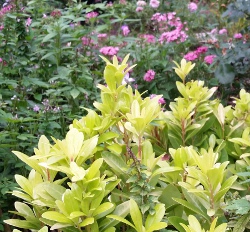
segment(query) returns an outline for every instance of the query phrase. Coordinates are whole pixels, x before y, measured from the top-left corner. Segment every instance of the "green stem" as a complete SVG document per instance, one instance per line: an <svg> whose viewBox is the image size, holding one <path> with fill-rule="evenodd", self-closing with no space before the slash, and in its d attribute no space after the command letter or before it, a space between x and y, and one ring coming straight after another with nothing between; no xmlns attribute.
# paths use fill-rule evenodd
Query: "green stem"
<svg viewBox="0 0 250 232"><path fill-rule="evenodd" d="M213 188L212 188L210 180L208 179L210 191L210 198L209 196L210 200L210 208L215 211L214 206L214 195ZM211 223L212 223L215 217L214 215L212 216L211 217Z"/></svg>
<svg viewBox="0 0 250 232"><path fill-rule="evenodd" d="M142 156L142 143L141 136L139 136L138 141L138 158L141 162Z"/></svg>
<svg viewBox="0 0 250 232"><path fill-rule="evenodd" d="M184 125L184 120L181 120L181 124L182 136L182 145L185 146L185 133L186 133Z"/></svg>

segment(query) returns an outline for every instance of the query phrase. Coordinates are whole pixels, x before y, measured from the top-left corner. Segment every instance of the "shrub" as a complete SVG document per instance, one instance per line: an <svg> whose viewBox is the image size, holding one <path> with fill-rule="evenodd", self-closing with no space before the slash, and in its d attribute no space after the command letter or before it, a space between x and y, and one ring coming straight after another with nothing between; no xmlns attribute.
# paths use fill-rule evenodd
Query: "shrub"
<svg viewBox="0 0 250 232"><path fill-rule="evenodd" d="M33 230L43 230L43 226L47 226L64 231L111 231L120 230L127 231L132 227L136 231L153 231L165 228L189 231L196 226L211 231L225 231L227 219L225 212L224 205L226 193L237 187L236 182L238 176L233 174L235 161L249 161L244 152L249 149L247 139L249 135L248 98L249 94L242 90L234 108L230 106L224 107L220 103L218 99L210 100L216 89L205 88L203 81L193 81L185 83L185 78L194 67L191 63L184 60L174 69L183 82L176 82L178 90L182 96L170 104L171 111L162 111L159 101L161 96L143 98L137 90L133 91L130 86L122 83L124 76L133 66L128 68L128 56L119 64L115 55L112 63L103 57L106 64L104 72L105 85L97 85L101 92L101 101L93 103L99 113L87 108L88 114L79 120L75 119L63 140L53 138L53 145L44 135L39 139L38 148L34 149L35 155L29 157L23 153L14 150L14 154L32 168L28 178L16 174L15 178L20 188L13 190L13 194L28 203L15 202L16 214L25 219L11 219L4 221L10 225Z"/></svg>

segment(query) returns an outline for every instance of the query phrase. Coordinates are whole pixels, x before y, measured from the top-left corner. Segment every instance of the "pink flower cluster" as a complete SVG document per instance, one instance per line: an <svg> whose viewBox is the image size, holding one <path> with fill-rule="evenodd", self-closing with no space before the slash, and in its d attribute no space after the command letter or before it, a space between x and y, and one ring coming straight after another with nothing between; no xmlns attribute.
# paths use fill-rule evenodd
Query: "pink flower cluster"
<svg viewBox="0 0 250 232"><path fill-rule="evenodd" d="M150 1L149 5L153 8L158 8L160 4L161 3L157 0L150 0Z"/></svg>
<svg viewBox="0 0 250 232"><path fill-rule="evenodd" d="M144 80L148 82L151 82L155 77L155 72L151 69L149 70L148 70L144 76Z"/></svg>
<svg viewBox="0 0 250 232"><path fill-rule="evenodd" d="M155 36L150 34L144 34L139 36L141 37L139 38L143 38L147 43L155 43L156 39L155 41Z"/></svg>
<svg viewBox="0 0 250 232"><path fill-rule="evenodd" d="M29 17L26 21L26 26L29 27L31 25L32 21L33 20Z"/></svg>
<svg viewBox="0 0 250 232"><path fill-rule="evenodd" d="M148 4L144 1L137 1L137 5L136 12L140 12L144 10L144 6L145 6Z"/></svg>
<svg viewBox="0 0 250 232"><path fill-rule="evenodd" d="M125 37L126 36L130 33L129 27L126 25L124 25L121 27L122 33Z"/></svg>
<svg viewBox="0 0 250 232"><path fill-rule="evenodd" d="M87 46L89 46L95 43L94 42L90 37L85 37L85 36L81 38L82 42L82 45Z"/></svg>
<svg viewBox="0 0 250 232"><path fill-rule="evenodd" d="M227 34L227 29L223 28L224 29L219 30L219 34L222 35L223 34Z"/></svg>
<svg viewBox="0 0 250 232"><path fill-rule="evenodd" d="M119 3L123 5L126 5L127 4L126 0L120 0Z"/></svg>
<svg viewBox="0 0 250 232"><path fill-rule="evenodd" d="M236 33L235 35L234 33L234 38L237 39L241 39L243 37L241 33Z"/></svg>
<svg viewBox="0 0 250 232"><path fill-rule="evenodd" d="M190 12L194 12L197 11L198 7L196 3L192 2L191 2L188 4L188 8Z"/></svg>
<svg viewBox="0 0 250 232"><path fill-rule="evenodd" d="M198 59L201 55L206 53L208 50L209 49L205 46L200 46L202 47L198 47L195 51L192 51L186 54L184 57L186 60L191 61ZM216 55L208 55L204 57L204 62L208 64L212 64L213 63L215 58L216 58Z"/></svg>
<svg viewBox="0 0 250 232"><path fill-rule="evenodd" d="M88 13L84 16L88 19L95 18L98 16L98 13L93 11Z"/></svg>
<svg viewBox="0 0 250 232"><path fill-rule="evenodd" d="M97 35L98 40L101 40L102 41L106 39L108 35L106 33L102 33Z"/></svg>
<svg viewBox="0 0 250 232"><path fill-rule="evenodd" d="M209 55L204 58L204 62L208 64L212 64L213 63L215 58L216 58L216 55Z"/></svg>
<svg viewBox="0 0 250 232"><path fill-rule="evenodd" d="M102 53L104 55L114 56L115 55L118 53L119 49L118 47L106 46L104 47L103 47L99 50L101 54Z"/></svg>
<svg viewBox="0 0 250 232"><path fill-rule="evenodd" d="M4 7L0 10L0 17L4 16L4 15L12 10L13 6L11 4L9 5L8 5Z"/></svg>
<svg viewBox="0 0 250 232"><path fill-rule="evenodd" d="M156 26L159 31L163 31L163 32L160 36L159 41L160 43L167 42L167 43L174 42L183 42L187 39L188 35L187 36L186 31L189 29L184 25L187 23L182 23L179 17L176 17L176 13L174 12L170 12L166 14L157 13L152 16L151 19Z"/></svg>
<svg viewBox="0 0 250 232"><path fill-rule="evenodd" d="M188 53L184 56L185 59L189 61L192 61L198 58L199 58L200 55L206 53L208 50L209 49L205 46L200 46L202 47L198 47L195 51L192 51Z"/></svg>
<svg viewBox="0 0 250 232"><path fill-rule="evenodd" d="M55 18L60 18L62 14L60 10L58 9L54 9L56 10L52 11L50 15Z"/></svg>

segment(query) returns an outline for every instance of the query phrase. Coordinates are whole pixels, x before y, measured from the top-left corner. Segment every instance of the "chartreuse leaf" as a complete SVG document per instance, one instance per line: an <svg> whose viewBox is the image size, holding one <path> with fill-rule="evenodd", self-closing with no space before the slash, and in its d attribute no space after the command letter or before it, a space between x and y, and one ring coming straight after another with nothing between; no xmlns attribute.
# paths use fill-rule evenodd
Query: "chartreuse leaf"
<svg viewBox="0 0 250 232"><path fill-rule="evenodd" d="M82 221L79 225L81 227L85 227L86 226L94 223L94 218L92 217L88 218L87 218Z"/></svg>
<svg viewBox="0 0 250 232"><path fill-rule="evenodd" d="M142 216L138 206L136 202L132 199L130 199L130 214L133 222L138 232L143 231Z"/></svg>
<svg viewBox="0 0 250 232"><path fill-rule="evenodd" d="M102 156L105 161L111 168L116 174L116 175L121 176L126 174L128 167L124 160L121 157L106 151L102 153Z"/></svg>
<svg viewBox="0 0 250 232"><path fill-rule="evenodd" d="M224 196L228 191L231 187L238 177L236 176L232 176L228 178L222 185L220 189L220 191L217 191L219 192L215 194L214 199L215 202L219 201L220 199L224 197Z"/></svg>
<svg viewBox="0 0 250 232"><path fill-rule="evenodd" d="M110 89L110 90L114 91L116 89L116 85L115 76L117 70L113 65L107 64L104 70L104 77L107 84Z"/></svg>
<svg viewBox="0 0 250 232"><path fill-rule="evenodd" d="M208 222L210 219L207 215L207 214L203 212L192 204L182 199L173 198L173 200L177 202L190 210L200 215L206 219Z"/></svg>
<svg viewBox="0 0 250 232"><path fill-rule="evenodd" d="M224 223L222 224L217 227L216 228L217 219L219 218L215 218L212 223L210 227L210 228L209 232L225 232L227 228L227 223Z"/></svg>
<svg viewBox="0 0 250 232"><path fill-rule="evenodd" d="M115 215L119 217L124 218L128 215L129 211L129 201L126 201L116 206L114 212L113 210L112 215ZM110 220L108 215L106 218L99 223L100 230L102 231L106 231L107 228L112 227L118 224L119 222L116 220Z"/></svg>
<svg viewBox="0 0 250 232"><path fill-rule="evenodd" d="M108 149L113 153L117 155L120 155L122 152L122 146L116 143L110 145L108 145L107 148Z"/></svg>
<svg viewBox="0 0 250 232"><path fill-rule="evenodd" d="M114 210L115 206L115 205L109 202L106 202L102 204L95 209L92 215L93 216L97 219L101 218L105 216Z"/></svg>
<svg viewBox="0 0 250 232"><path fill-rule="evenodd" d="M146 231L149 231L149 227L150 229L154 225L156 225L161 221L164 216L165 212L165 205L163 204L157 204L154 209L155 209L155 213L153 215L149 214L147 217L146 222L145 220L145 225ZM164 223L164 227L161 228L163 228L167 226L167 223ZM156 230L155 228L154 230ZM152 229L151 231L153 231Z"/></svg>
<svg viewBox="0 0 250 232"><path fill-rule="evenodd" d="M187 227L186 225L181 223L180 225L184 228L186 232L205 232L205 230L201 228L201 226L198 220L197 220L195 216L191 215L189 215L188 220L189 224Z"/></svg>
<svg viewBox="0 0 250 232"><path fill-rule="evenodd" d="M77 211L70 213L69 217L67 218L72 219L78 218L82 216L86 216L83 212Z"/></svg>
<svg viewBox="0 0 250 232"><path fill-rule="evenodd" d="M45 226L38 231L39 232L48 232L49 231L47 226Z"/></svg>
<svg viewBox="0 0 250 232"><path fill-rule="evenodd" d="M70 212L79 211L80 207L79 203L76 199L77 195L75 195L73 191L71 191L68 189L67 189L64 194L63 197L63 201L65 205L67 212Z"/></svg>
<svg viewBox="0 0 250 232"><path fill-rule="evenodd" d="M169 166L169 168L167 165L166 167L162 167L155 170L151 176L150 178L152 178L157 175L165 173L179 172L182 171L182 168L178 167L173 167Z"/></svg>
<svg viewBox="0 0 250 232"><path fill-rule="evenodd" d="M40 227L40 223L39 220L35 221L28 221L16 219L7 219L9 220L4 220L4 222L15 227L23 228L24 229L39 230L41 226Z"/></svg>
<svg viewBox="0 0 250 232"><path fill-rule="evenodd" d="M153 170L156 165L158 161L159 160L163 157L162 156L155 158L155 153L154 153L152 145L150 141L149 140L145 140L143 143L142 154L143 152L142 159L142 164L143 164L149 168L151 170Z"/></svg>
<svg viewBox="0 0 250 232"><path fill-rule="evenodd" d="M29 158L32 159L43 159L52 155L50 153L51 145L49 141L46 137L47 136L42 135L39 140L38 145L38 149L36 148L34 148L35 155Z"/></svg>
<svg viewBox="0 0 250 232"><path fill-rule="evenodd" d="M76 129L75 128L71 128L67 134L65 140L62 141L58 144L62 147L61 148L68 157L70 161L74 161L79 154L80 151L82 146L84 137L82 132L80 132Z"/></svg>
<svg viewBox="0 0 250 232"><path fill-rule="evenodd" d="M145 230L145 229L142 223L142 216L138 206L136 202L132 199L131 198L129 202L130 208L130 213L132 220L134 224L134 225L127 220L119 216L115 215L109 215L106 217L111 218L117 220L126 224L132 227L138 232L144 232Z"/></svg>
<svg viewBox="0 0 250 232"><path fill-rule="evenodd" d="M66 190L66 188L60 185L54 183L54 182L52 183L46 183L42 184L42 186L47 193L56 200L58 200L62 198L62 196Z"/></svg>
<svg viewBox="0 0 250 232"><path fill-rule="evenodd" d="M176 86L178 90L184 98L188 99L189 96L188 95L186 91L185 85L182 83L178 81L176 82Z"/></svg>
<svg viewBox="0 0 250 232"><path fill-rule="evenodd" d="M157 231L165 228L166 226L167 228L167 223L163 222L159 222L157 223L156 223L151 226L147 229L146 228L146 232L150 232L154 231L158 230Z"/></svg>
<svg viewBox="0 0 250 232"><path fill-rule="evenodd" d="M51 226L50 231L53 230L58 230L63 228L63 231L67 232L66 231L64 228L67 228L67 231L74 232L76 231L74 230L70 230L71 227L72 229L72 225L68 224L59 223L55 223L55 224ZM42 219L45 220L47 219Z"/></svg>
<svg viewBox="0 0 250 232"><path fill-rule="evenodd" d="M107 132L105 133L100 135L98 140L98 144L102 143L108 140L110 140L114 138L117 138L119 135L117 133L111 132Z"/></svg>
<svg viewBox="0 0 250 232"><path fill-rule="evenodd" d="M14 190L12 193L12 195L22 199L28 202L30 202L34 199L32 197L27 194L17 190Z"/></svg>
<svg viewBox="0 0 250 232"><path fill-rule="evenodd" d="M44 173L42 167L37 163L40 163L36 160L31 159L30 157L22 153L17 151L13 151L14 154L21 160L29 166L37 171L42 175L44 175Z"/></svg>
<svg viewBox="0 0 250 232"><path fill-rule="evenodd" d="M74 162L70 162L70 169L73 175L75 175L70 179L74 182L78 182L77 181L83 180L83 178L84 178L86 174L86 170L83 169L85 168L80 167Z"/></svg>
<svg viewBox="0 0 250 232"><path fill-rule="evenodd" d="M85 180L90 180L98 176L99 176L100 168L103 162L103 160L104 159L100 158L98 159L93 162L88 170L88 171L85 177L87 179Z"/></svg>
<svg viewBox="0 0 250 232"><path fill-rule="evenodd" d="M116 230L116 228L115 227L111 227L107 229L103 232L115 232Z"/></svg>
<svg viewBox="0 0 250 232"><path fill-rule="evenodd" d="M48 211L42 214L42 216L43 218L55 221L56 222L62 223L69 224L73 225L74 224L72 220L69 219L69 218L62 214L58 212L54 211Z"/></svg>
<svg viewBox="0 0 250 232"><path fill-rule="evenodd" d="M19 202L15 202L15 206L16 210L20 213L20 215L26 218L26 217L35 218L35 216L31 208L27 205L23 203Z"/></svg>
<svg viewBox="0 0 250 232"><path fill-rule="evenodd" d="M18 184L22 189L25 192L30 196L32 197L33 195L33 187L29 180L24 177L20 175L15 175L15 179Z"/></svg>
<svg viewBox="0 0 250 232"><path fill-rule="evenodd" d="M83 162L84 162L92 156L95 151L95 149L97 145L98 139L98 135L96 135L89 139L84 141L83 144L83 145L76 160L76 163L80 166L81 166Z"/></svg>
<svg viewBox="0 0 250 232"><path fill-rule="evenodd" d="M56 200L55 203L59 210L61 212L65 215L67 216L70 214L70 210L68 213L68 209L67 209L65 204L63 204L65 203L59 200Z"/></svg>
<svg viewBox="0 0 250 232"><path fill-rule="evenodd" d="M122 222L130 226L135 229L137 228L131 223L127 220L120 216L116 215L108 215L107 218L111 218L118 221Z"/></svg>

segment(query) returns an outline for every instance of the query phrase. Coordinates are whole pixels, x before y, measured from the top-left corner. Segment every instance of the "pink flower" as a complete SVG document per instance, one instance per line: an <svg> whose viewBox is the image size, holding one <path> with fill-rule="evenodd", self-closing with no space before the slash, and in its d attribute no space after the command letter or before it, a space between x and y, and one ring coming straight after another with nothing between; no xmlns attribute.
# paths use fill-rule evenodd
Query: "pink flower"
<svg viewBox="0 0 250 232"><path fill-rule="evenodd" d="M204 58L204 62L208 64L212 64L214 60L214 58L217 56L215 55L209 55Z"/></svg>
<svg viewBox="0 0 250 232"><path fill-rule="evenodd" d="M137 6L141 6L142 7L147 5L148 4L144 1L137 1Z"/></svg>
<svg viewBox="0 0 250 232"><path fill-rule="evenodd" d="M2 16L6 14L11 11L11 9L14 7L10 4L8 5L3 7L0 11L0 16Z"/></svg>
<svg viewBox="0 0 250 232"><path fill-rule="evenodd" d="M120 0L119 3L125 5L127 4L126 0Z"/></svg>
<svg viewBox="0 0 250 232"><path fill-rule="evenodd" d="M94 42L91 38L87 37L85 37L85 36L81 38L82 42L82 43L84 46L88 46L94 43Z"/></svg>
<svg viewBox="0 0 250 232"><path fill-rule="evenodd" d="M113 5L113 4L114 3L110 2L105 6L110 7L114 6Z"/></svg>
<svg viewBox="0 0 250 232"><path fill-rule="evenodd" d="M161 3L157 0L150 0L150 3L149 3L152 8L158 8L160 4Z"/></svg>
<svg viewBox="0 0 250 232"><path fill-rule="evenodd" d="M158 101L159 104L165 104L166 102L162 96ZM157 96L156 94L151 94L150 96L150 100L151 99Z"/></svg>
<svg viewBox="0 0 250 232"><path fill-rule="evenodd" d="M190 12L195 12L198 8L197 4L193 2L191 2L188 4L188 8Z"/></svg>
<svg viewBox="0 0 250 232"><path fill-rule="evenodd" d="M2 57L1 59L0 57L0 63L4 62L3 61Z"/></svg>
<svg viewBox="0 0 250 232"><path fill-rule="evenodd" d="M88 13L84 16L88 19L95 18L98 16L98 13L93 11Z"/></svg>
<svg viewBox="0 0 250 232"><path fill-rule="evenodd" d="M99 50L101 54L102 53L104 55L108 55L112 56L117 54L119 50L119 49L118 47L106 46L107 47L103 47Z"/></svg>
<svg viewBox="0 0 250 232"><path fill-rule="evenodd" d="M234 38L237 39L241 39L243 37L241 33L236 33L235 35L234 33Z"/></svg>
<svg viewBox="0 0 250 232"><path fill-rule="evenodd" d="M217 28L213 28L215 29L212 29L210 33L213 34L217 34L218 33L218 29Z"/></svg>
<svg viewBox="0 0 250 232"><path fill-rule="evenodd" d="M147 43L155 43L155 36L153 35L147 34L145 34L140 36L144 39L145 39Z"/></svg>
<svg viewBox="0 0 250 232"><path fill-rule="evenodd" d="M209 49L205 46L200 46L202 47L198 47L195 52L198 56L199 55L207 52L208 50Z"/></svg>
<svg viewBox="0 0 250 232"><path fill-rule="evenodd" d="M164 32L163 35L162 33L159 39L159 42L162 43L165 41L168 43L177 41L178 39L182 42L183 42L188 38L187 34L183 31L182 31L178 28L176 29L168 32Z"/></svg>
<svg viewBox="0 0 250 232"><path fill-rule="evenodd" d="M155 72L154 71L150 69L151 70L148 70L144 76L144 80L148 82L150 82L154 79L155 75Z"/></svg>
<svg viewBox="0 0 250 232"><path fill-rule="evenodd" d="M219 34L227 34L227 29L223 28L224 29L219 30Z"/></svg>
<svg viewBox="0 0 250 232"><path fill-rule="evenodd" d="M144 10L144 8L139 6L136 8L136 12L140 12Z"/></svg>
<svg viewBox="0 0 250 232"><path fill-rule="evenodd" d="M130 31L128 26L127 25L123 25L121 28L123 35L126 36L128 35Z"/></svg>
<svg viewBox="0 0 250 232"><path fill-rule="evenodd" d="M58 9L54 9L56 10L52 11L50 15L55 18L59 18L62 14L60 10Z"/></svg>
<svg viewBox="0 0 250 232"><path fill-rule="evenodd" d="M194 52L190 52L188 53L184 56L184 60L185 59L189 61L192 61L198 58L197 54Z"/></svg>
<svg viewBox="0 0 250 232"><path fill-rule="evenodd" d="M4 29L4 25L0 25L0 31Z"/></svg>
<svg viewBox="0 0 250 232"><path fill-rule="evenodd" d="M40 109L39 106L35 105L33 108L34 113L35 112L39 112Z"/></svg>
<svg viewBox="0 0 250 232"><path fill-rule="evenodd" d="M156 21L158 22L165 21L163 22L167 21L167 15L166 14L156 13L151 17L152 22L153 21Z"/></svg>
<svg viewBox="0 0 250 232"><path fill-rule="evenodd" d="M33 20L29 17L26 21L26 26L29 27L31 25L32 21Z"/></svg>
<svg viewBox="0 0 250 232"><path fill-rule="evenodd" d="M101 33L103 34L98 34L97 37L100 38L107 38L107 34L105 33Z"/></svg>
<svg viewBox="0 0 250 232"><path fill-rule="evenodd" d="M127 73L126 73L123 79L122 84L126 84L126 83L130 84L130 83L135 81L135 79L134 78L130 78L129 76L129 72Z"/></svg>

